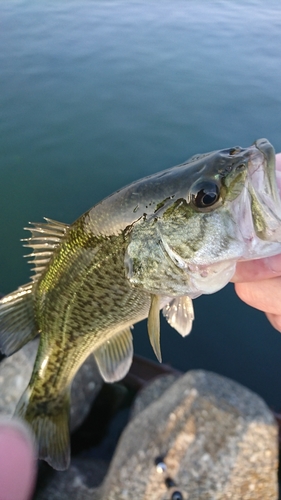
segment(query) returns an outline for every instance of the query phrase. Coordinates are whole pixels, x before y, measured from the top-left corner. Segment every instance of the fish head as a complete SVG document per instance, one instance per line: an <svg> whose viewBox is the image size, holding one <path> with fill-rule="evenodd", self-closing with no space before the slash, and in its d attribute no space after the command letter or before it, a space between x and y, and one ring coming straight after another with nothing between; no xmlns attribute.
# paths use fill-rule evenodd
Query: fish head
<svg viewBox="0 0 281 500"><path fill-rule="evenodd" d="M249 148L234 147L192 157L189 161L162 174L162 178L155 176L155 191L159 197L159 186L163 186L164 198L153 205L157 207L152 214L147 214L133 225L125 258L126 275L133 286L140 286L151 293L173 296L189 295L192 299L204 293L213 293L226 285L234 274L237 261L259 258L279 253L281 249L281 205L275 177L275 152L271 144L265 139L259 139Z"/></svg>

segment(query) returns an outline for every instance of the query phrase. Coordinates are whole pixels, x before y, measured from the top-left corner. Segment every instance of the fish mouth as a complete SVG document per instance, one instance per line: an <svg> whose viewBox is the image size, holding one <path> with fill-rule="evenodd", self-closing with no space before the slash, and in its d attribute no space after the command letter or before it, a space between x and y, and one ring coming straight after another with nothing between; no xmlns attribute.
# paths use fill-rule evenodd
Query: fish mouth
<svg viewBox="0 0 281 500"><path fill-rule="evenodd" d="M265 139L261 139L254 142L255 151L250 155L249 170L249 174L251 182L260 200L268 207L279 216L281 206L279 193L277 185L275 166L275 152L273 146Z"/></svg>
<svg viewBox="0 0 281 500"><path fill-rule="evenodd" d="M259 239L269 241L281 242L281 203L277 184L275 168L275 152L273 146L265 139L258 139L249 150L248 171L248 177L245 185L244 196L248 198L248 203L243 200L244 210L251 212L252 224L255 234Z"/></svg>

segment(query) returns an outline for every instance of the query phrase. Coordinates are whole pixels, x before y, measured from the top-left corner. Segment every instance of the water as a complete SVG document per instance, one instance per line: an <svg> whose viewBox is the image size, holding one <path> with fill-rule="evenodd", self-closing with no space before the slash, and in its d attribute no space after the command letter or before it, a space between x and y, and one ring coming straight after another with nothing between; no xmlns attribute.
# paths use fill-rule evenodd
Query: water
<svg viewBox="0 0 281 500"><path fill-rule="evenodd" d="M182 162L195 153L236 145L247 146L259 137L267 137L281 152L281 58L280 47L281 5L279 1L235 0L206 2L202 0L149 0L67 0L40 1L34 0L0 0L0 126L1 166L0 201L1 217L0 290L7 293L28 280L29 270L22 257L23 252L19 239L25 236L22 228L30 221L39 221L44 216L67 222L71 222L105 196L135 179ZM181 369L204 368L232 377L262 395L271 406L281 409L281 335L273 330L262 313L253 310L240 302L230 285L220 293L195 300L196 321L191 335L184 340L162 321L162 348L164 361ZM142 323L134 328L135 352L154 358L146 336L146 325Z"/></svg>

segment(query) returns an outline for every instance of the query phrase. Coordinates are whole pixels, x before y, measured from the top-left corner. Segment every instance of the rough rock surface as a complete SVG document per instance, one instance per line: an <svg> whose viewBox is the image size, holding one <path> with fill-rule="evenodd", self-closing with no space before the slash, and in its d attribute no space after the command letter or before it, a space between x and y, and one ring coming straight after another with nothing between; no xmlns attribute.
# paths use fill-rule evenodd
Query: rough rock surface
<svg viewBox="0 0 281 500"><path fill-rule="evenodd" d="M38 340L36 340L27 344L22 349L11 356L2 360L0 363L0 415L4 414L10 416L13 414L17 403L19 399L26 387L29 381L37 350L38 344Z"/></svg>
<svg viewBox="0 0 281 500"><path fill-rule="evenodd" d="M209 372L199 371L192 371L181 377L157 399L147 406L147 394L145 403L146 408L135 416L127 426L120 440L103 487L101 496L102 500L128 500L133 498L140 500L169 500L176 491L180 492L183 499L195 500L274 500L278 499L277 476L277 428L273 416L261 398L235 382ZM160 458L164 462L163 473L158 472L155 463Z"/></svg>
<svg viewBox="0 0 281 500"><path fill-rule="evenodd" d="M99 490L97 487L102 481L109 465L105 461L94 459L96 460L73 458L68 470L63 472L51 471L45 481L45 484L38 488L32 500L99 500Z"/></svg>
<svg viewBox="0 0 281 500"><path fill-rule="evenodd" d="M14 412L17 402L28 384L31 374L38 347L38 339L28 343L20 350L11 356L2 360L0 364L0 415L2 414L11 416ZM103 383L93 356L89 356L78 372L73 382L71 396L72 403L71 410L71 431L79 426L89 412L91 406Z"/></svg>
<svg viewBox="0 0 281 500"><path fill-rule="evenodd" d="M97 451L90 458L90 453L72 458L70 469L64 472L51 471L43 462L41 469L39 485L33 500L179 500L278 500L277 477L277 430L274 418L262 400L249 390L232 381L209 372L192 371L180 377L169 375L158 378L140 393L133 407L131 419L120 439L109 469L107 460L101 459ZM37 346L31 343L18 353L0 363L0 413L11 414L20 395L28 382ZM86 374L84 379L81 370L73 396L78 398L74 404L80 421L87 412L101 381L91 356L82 369ZM105 441L107 447L110 437L110 432Z"/></svg>
<svg viewBox="0 0 281 500"><path fill-rule="evenodd" d="M139 413L144 410L147 406L159 399L164 392L179 378L179 375L170 374L168 375L163 375L156 378L139 392L138 396L135 400L132 408L130 417L133 418Z"/></svg>

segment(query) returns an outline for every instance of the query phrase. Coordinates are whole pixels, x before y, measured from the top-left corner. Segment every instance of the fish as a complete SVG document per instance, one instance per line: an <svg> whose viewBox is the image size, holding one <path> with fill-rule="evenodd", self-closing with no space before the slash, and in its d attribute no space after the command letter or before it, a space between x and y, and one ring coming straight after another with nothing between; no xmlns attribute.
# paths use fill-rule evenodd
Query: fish
<svg viewBox="0 0 281 500"><path fill-rule="evenodd" d="M57 470L66 470L70 462L69 417L71 383L78 369L90 354L94 357L102 377L107 382L114 382L123 378L131 366L133 354L132 329L134 324L146 318L150 341L157 358L161 361L159 314L161 310L170 325L183 336L189 335L194 318L192 300L201 295L214 293L224 287L234 275L237 262L278 254L281 250L281 204L275 176L275 150L267 139L259 139L246 149L238 146L193 156L184 163L136 181L104 199L69 225L46 218L43 223L31 223L29 229L31 236L24 240L24 245L30 249L29 262L33 264L33 274L30 282L0 300L0 350L8 357L39 334L39 346L30 381L14 412L31 426L38 442L40 459L44 460Z"/></svg>

